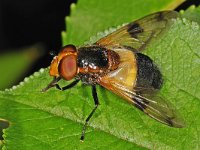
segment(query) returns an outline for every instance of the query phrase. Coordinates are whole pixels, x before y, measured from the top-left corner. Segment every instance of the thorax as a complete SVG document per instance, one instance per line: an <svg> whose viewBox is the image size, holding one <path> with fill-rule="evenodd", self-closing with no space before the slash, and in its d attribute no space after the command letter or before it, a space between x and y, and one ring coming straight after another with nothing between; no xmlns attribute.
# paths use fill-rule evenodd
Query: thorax
<svg viewBox="0 0 200 150"><path fill-rule="evenodd" d="M89 46L85 47L82 47L78 49L77 59L78 71L78 75L80 78L86 82L89 80L92 82L95 82L99 77L103 76L109 72L113 70L117 69L120 61L120 59L119 55L115 52L106 48L99 46Z"/></svg>

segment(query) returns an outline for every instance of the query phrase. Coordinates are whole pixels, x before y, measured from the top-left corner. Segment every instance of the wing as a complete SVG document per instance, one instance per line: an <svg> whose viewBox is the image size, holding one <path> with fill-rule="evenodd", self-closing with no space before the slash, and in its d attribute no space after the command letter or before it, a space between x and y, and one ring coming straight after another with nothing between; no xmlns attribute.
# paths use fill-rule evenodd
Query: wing
<svg viewBox="0 0 200 150"><path fill-rule="evenodd" d="M176 18L178 15L178 13L174 11L161 11L163 12L158 12L147 16L141 19L135 21L124 26L110 34L97 41L95 44L101 45L106 47L121 46L131 47L132 48L139 51L143 50L149 41L154 37L155 37L161 33L170 23L172 18Z"/></svg>
<svg viewBox="0 0 200 150"><path fill-rule="evenodd" d="M155 119L167 125L179 128L184 126L184 122L182 120L178 115L174 108L170 103L166 101L161 97L156 95L155 90L156 89L141 89L142 91L148 91L147 93L143 92L143 94L137 94L141 92L140 91L136 91L135 88L135 84L137 71L135 66L133 66L137 64L132 60L136 60L132 57L134 57L133 52L124 50L117 50L118 54L120 54L120 59L121 57L122 61L119 65L118 69L115 70L109 73L105 76L101 77L98 84L113 92L126 100L142 111L146 114ZM137 89L140 89L140 88L137 87ZM126 54L123 53L128 53Z"/></svg>

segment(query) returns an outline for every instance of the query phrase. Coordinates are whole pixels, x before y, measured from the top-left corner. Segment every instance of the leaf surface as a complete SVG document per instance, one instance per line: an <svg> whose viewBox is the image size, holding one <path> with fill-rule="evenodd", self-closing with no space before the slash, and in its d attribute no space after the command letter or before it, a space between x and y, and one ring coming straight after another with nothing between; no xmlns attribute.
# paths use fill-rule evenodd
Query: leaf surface
<svg viewBox="0 0 200 150"><path fill-rule="evenodd" d="M83 143L79 141L84 120L88 115L94 106L90 87L79 84L76 87L64 92L52 89L45 93L39 91L46 86L51 80L48 74L48 69L43 69L28 78L18 86L16 86L9 90L0 93L0 117L10 121L10 127L4 131L4 148L9 149L89 149L122 149L197 149L200 143L199 138L200 133L199 129L200 119L200 114L199 110L200 102L200 94L199 90L200 84L199 78L200 70L200 29L198 24L185 19L177 19L169 30L161 37L155 40L150 44L145 53L150 56L161 69L165 80L162 90L160 92L164 98L171 102L175 106L186 122L186 128L179 129L171 128L156 121L150 118L112 93L102 88L98 87L98 94L101 104L92 118L86 133L86 138ZM61 82L62 87L67 84L66 80ZM81 37L78 41L80 44L84 41ZM75 40L74 34L71 40Z"/></svg>

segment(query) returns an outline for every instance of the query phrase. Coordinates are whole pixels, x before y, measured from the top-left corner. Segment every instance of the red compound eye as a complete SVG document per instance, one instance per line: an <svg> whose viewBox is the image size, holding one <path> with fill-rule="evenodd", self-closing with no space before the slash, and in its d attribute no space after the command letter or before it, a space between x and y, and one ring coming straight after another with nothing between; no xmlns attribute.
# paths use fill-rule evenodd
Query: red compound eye
<svg viewBox="0 0 200 150"><path fill-rule="evenodd" d="M76 74L77 73L77 69L76 56L74 55L70 55L63 57L64 58L60 61L59 68L59 72L60 76L62 76L65 80L69 80L73 79L73 78Z"/></svg>

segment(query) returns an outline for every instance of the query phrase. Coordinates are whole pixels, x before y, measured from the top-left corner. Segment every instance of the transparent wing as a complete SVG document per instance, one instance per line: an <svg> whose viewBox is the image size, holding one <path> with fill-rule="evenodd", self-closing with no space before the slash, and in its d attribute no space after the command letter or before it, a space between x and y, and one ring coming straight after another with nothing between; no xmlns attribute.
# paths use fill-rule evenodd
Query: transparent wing
<svg viewBox="0 0 200 150"><path fill-rule="evenodd" d="M170 23L172 18L176 18L178 15L178 13L174 11L161 11L163 12L158 12L147 16L143 18L130 23L124 26L110 34L104 37L95 43L93 44L96 44L104 46L109 48L110 47L117 46L115 47L121 46L130 47L138 51L142 51L152 38L158 36Z"/></svg>
<svg viewBox="0 0 200 150"><path fill-rule="evenodd" d="M139 94L140 92L134 90L134 85L134 81L132 81L133 84L130 84L130 80L128 75L131 70L128 62L123 64L123 68L120 67L116 70L110 73L106 76L102 77L99 83L102 86L118 95L142 111L149 116L169 126L175 127L179 128L184 127L184 122L178 114L173 106L168 102L163 99L163 98L153 94L155 91L152 90L151 95L146 93L147 94ZM152 89L144 89L143 91L147 90L148 92Z"/></svg>

